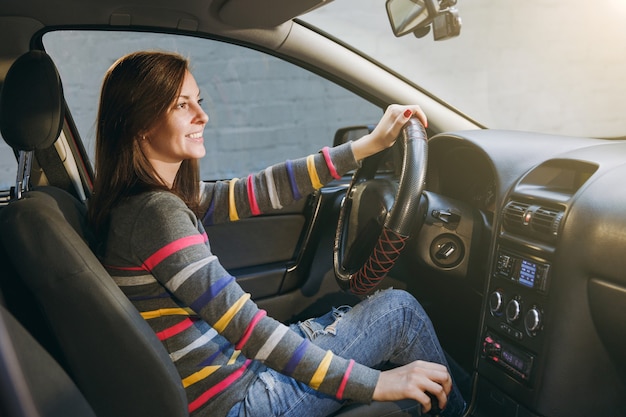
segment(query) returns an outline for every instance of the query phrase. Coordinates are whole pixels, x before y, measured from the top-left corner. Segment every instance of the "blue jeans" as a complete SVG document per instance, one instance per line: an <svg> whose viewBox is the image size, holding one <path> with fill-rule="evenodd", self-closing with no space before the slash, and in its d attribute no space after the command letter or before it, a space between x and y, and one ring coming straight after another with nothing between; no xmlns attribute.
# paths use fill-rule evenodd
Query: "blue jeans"
<svg viewBox="0 0 626 417"><path fill-rule="evenodd" d="M374 368L380 368L405 364L419 359L448 365L429 318L419 303L407 292L391 289L378 292L352 307L347 306L336 308L323 316L292 325L293 330L310 339L313 343L338 355ZM250 386L245 400L235 405L227 417L266 417L271 416L300 417L325 416L338 410L345 403L317 392L308 386L266 367ZM447 405L442 416L458 417L463 414L465 404L455 384L449 396Z"/></svg>

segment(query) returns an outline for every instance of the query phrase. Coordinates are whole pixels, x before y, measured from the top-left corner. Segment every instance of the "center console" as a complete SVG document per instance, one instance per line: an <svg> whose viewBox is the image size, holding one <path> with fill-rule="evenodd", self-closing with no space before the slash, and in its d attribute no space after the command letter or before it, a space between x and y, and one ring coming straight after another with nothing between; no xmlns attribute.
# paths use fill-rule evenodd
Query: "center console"
<svg viewBox="0 0 626 417"><path fill-rule="evenodd" d="M557 318L551 316L549 299L560 290L554 286L555 259L559 238L572 196L596 170L594 165L566 160L551 160L533 169L519 181L507 198L498 220L499 225L486 292L487 299L482 314L482 326L478 360L480 395L477 402L486 415L536 416L531 410L536 409L537 394L541 387L543 369L546 361L551 322Z"/></svg>
<svg viewBox="0 0 626 417"><path fill-rule="evenodd" d="M486 318L487 329L483 338L482 357L522 383L531 385L533 381L533 368L537 351L541 348L545 311L547 288L549 280L550 264L547 259L520 252L503 245L497 249L493 271L491 290L488 297L489 313Z"/></svg>

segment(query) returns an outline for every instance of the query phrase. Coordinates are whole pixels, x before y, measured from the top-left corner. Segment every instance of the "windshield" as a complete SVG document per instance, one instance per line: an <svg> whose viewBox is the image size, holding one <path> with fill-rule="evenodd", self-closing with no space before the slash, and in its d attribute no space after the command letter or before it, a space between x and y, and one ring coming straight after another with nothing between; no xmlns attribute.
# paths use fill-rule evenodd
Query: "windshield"
<svg viewBox="0 0 626 417"><path fill-rule="evenodd" d="M303 20L340 39L407 78L489 128L524 130L579 136L606 137L626 137L626 11L626 0L552 0L548 2L475 0L459 0L456 6L462 21L460 36L442 41L434 41L431 33L418 39L412 33L396 39L393 35L386 12L384 0L337 0L303 16Z"/></svg>

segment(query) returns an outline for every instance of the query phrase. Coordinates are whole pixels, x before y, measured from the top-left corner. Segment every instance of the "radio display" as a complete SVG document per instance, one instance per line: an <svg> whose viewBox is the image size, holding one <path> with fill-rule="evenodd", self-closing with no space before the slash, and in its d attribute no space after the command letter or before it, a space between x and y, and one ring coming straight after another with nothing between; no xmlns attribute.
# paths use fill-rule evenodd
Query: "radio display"
<svg viewBox="0 0 626 417"><path fill-rule="evenodd" d="M547 288L550 264L529 258L525 258L516 254L507 251L499 250L496 258L495 273L499 276L516 283L517 284L530 289L545 292Z"/></svg>
<svg viewBox="0 0 626 417"><path fill-rule="evenodd" d="M521 262L519 274L519 278L518 282L523 285L532 288L534 287L537 276L537 264L531 262L525 259L521 259Z"/></svg>
<svg viewBox="0 0 626 417"><path fill-rule="evenodd" d="M503 350L501 355L505 362L519 371L524 372L526 371L526 364L523 359L511 352L507 350Z"/></svg>

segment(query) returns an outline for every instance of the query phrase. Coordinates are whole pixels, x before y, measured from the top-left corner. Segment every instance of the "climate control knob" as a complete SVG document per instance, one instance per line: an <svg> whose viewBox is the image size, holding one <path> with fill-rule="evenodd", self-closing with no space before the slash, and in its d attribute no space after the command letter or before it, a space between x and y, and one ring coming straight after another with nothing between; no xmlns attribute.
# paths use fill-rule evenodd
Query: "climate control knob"
<svg viewBox="0 0 626 417"><path fill-rule="evenodd" d="M500 290L495 290L490 294L489 299L489 307L492 315L496 316L500 316L503 312L504 306L504 296Z"/></svg>
<svg viewBox="0 0 626 417"><path fill-rule="evenodd" d="M506 318L508 322L512 323L516 321L520 318L521 312L521 307L520 303L518 299L512 299L507 303L506 310Z"/></svg>
<svg viewBox="0 0 626 417"><path fill-rule="evenodd" d="M529 335L535 335L540 328L542 324L542 316L541 312L537 306L533 306L526 314L524 319L524 323L526 330Z"/></svg>

